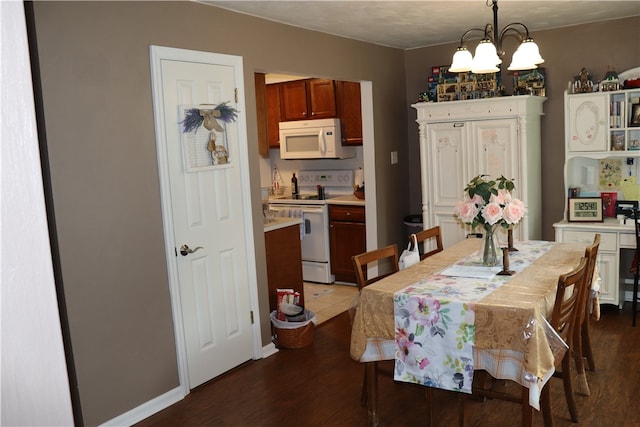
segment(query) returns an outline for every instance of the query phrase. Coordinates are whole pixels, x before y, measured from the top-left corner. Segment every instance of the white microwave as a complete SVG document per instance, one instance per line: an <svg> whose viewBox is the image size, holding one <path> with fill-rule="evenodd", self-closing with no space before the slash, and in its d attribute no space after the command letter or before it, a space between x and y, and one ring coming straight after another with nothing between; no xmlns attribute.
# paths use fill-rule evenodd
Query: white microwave
<svg viewBox="0 0 640 427"><path fill-rule="evenodd" d="M283 159L309 159L332 158L337 159L355 157L355 147L342 146L340 120L336 118L329 119L305 120L298 121L280 122L279 129L280 157Z"/></svg>

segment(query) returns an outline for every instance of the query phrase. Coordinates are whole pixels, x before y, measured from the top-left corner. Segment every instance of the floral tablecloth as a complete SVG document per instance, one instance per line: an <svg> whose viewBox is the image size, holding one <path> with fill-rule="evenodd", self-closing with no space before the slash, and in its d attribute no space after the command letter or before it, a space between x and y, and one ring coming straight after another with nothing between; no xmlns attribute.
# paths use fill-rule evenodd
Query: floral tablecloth
<svg viewBox="0 0 640 427"><path fill-rule="evenodd" d="M396 345L396 365L394 379L455 391L471 393L474 367L475 317L476 302L480 301L511 280L512 276L496 275L502 267L487 268L479 265L479 254L473 253L443 270L423 278L394 294L394 306ZM518 274L552 248L555 243L540 241L519 242L518 252L510 252L510 268ZM522 325L523 334L527 325Z"/></svg>

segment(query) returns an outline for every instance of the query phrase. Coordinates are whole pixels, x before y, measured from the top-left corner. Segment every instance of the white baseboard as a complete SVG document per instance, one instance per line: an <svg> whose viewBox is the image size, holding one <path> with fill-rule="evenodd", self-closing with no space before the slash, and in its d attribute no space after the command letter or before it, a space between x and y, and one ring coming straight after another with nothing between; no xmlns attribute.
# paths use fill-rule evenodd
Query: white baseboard
<svg viewBox="0 0 640 427"><path fill-rule="evenodd" d="M279 351L273 343L263 346L262 355L263 358L266 358L272 355L277 353Z"/></svg>
<svg viewBox="0 0 640 427"><path fill-rule="evenodd" d="M125 413L100 425L103 426L130 426L135 424L166 408L183 399L184 397L181 386L176 388L165 393Z"/></svg>

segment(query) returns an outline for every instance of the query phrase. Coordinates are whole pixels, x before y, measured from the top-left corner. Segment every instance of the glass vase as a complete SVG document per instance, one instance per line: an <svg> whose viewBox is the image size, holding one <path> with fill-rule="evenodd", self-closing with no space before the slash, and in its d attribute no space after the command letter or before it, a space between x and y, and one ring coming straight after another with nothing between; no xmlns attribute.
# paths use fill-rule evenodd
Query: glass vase
<svg viewBox="0 0 640 427"><path fill-rule="evenodd" d="M485 225L485 233L483 237L482 258L482 265L487 266L493 267L499 264L498 252L497 251L498 247L496 238L495 233L497 226Z"/></svg>

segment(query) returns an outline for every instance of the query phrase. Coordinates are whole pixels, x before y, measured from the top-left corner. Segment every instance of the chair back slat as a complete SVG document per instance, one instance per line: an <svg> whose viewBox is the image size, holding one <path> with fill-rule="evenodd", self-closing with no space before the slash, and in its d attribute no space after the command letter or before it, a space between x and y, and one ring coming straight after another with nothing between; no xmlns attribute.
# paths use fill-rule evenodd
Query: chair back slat
<svg viewBox="0 0 640 427"><path fill-rule="evenodd" d="M411 245L412 251L414 247L422 243L423 247L423 251L420 255L420 259L422 260L426 258L442 251L443 249L441 230L439 226L437 226L415 233L415 240L412 233L409 237L409 241ZM429 242L435 242L435 248L428 251L426 249Z"/></svg>
<svg viewBox="0 0 640 427"><path fill-rule="evenodd" d="M399 271L398 254L397 245L393 244L388 246L363 253L352 257L352 262L355 270L358 288L361 289L394 273ZM368 272L369 264L377 263L379 271L382 270L383 272L374 277L369 277Z"/></svg>

